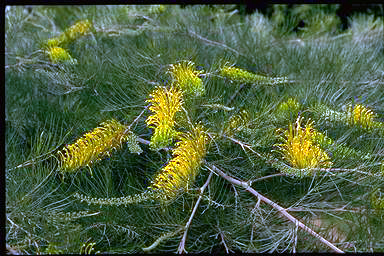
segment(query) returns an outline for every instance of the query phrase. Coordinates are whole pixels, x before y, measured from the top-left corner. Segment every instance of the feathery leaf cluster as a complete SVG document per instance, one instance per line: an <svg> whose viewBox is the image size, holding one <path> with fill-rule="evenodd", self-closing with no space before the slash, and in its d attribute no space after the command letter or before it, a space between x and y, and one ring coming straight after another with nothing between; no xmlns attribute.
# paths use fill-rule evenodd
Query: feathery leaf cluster
<svg viewBox="0 0 384 256"><path fill-rule="evenodd" d="M383 73L383 19L367 15L351 18L351 28L340 34L336 27L338 18L333 12L338 6L280 5L272 8L275 13L271 18L258 12L243 16L237 6L156 6L103 6L7 6L5 15L6 97L6 239L7 245L23 254L66 253L91 253L93 246L103 253L173 252L178 251L218 253L225 252L327 252L327 247L316 238L311 239L293 223L283 220L287 213L300 220L338 248L347 252L384 251L382 212L384 176ZM252 189L269 199L276 205L265 204L251 194ZM84 167L92 168L92 175L75 172ZM65 181L57 178L58 170L69 176ZM100 161L113 153L111 161ZM219 169L233 180L219 174ZM304 27L296 26L301 19Z"/></svg>

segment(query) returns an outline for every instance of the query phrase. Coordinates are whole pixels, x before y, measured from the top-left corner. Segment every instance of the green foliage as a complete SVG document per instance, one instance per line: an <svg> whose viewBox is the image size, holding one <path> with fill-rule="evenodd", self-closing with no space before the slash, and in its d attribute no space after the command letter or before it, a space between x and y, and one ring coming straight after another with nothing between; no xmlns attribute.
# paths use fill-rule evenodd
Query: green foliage
<svg viewBox="0 0 384 256"><path fill-rule="evenodd" d="M367 16L352 17L349 31L340 34L334 5L296 5L288 13L285 5L275 5L273 18L269 19L258 13L243 17L231 6L129 6L7 6L5 14L5 72L6 230L6 246L24 254L80 253L91 254L96 250L103 253L177 252L184 235L188 234L183 249L189 252L325 252L327 248L283 217L276 209L259 201L244 189L217 175L211 175L210 165L216 166L232 177L247 182L249 186L285 209L345 252L384 252L383 196L384 182L384 63L383 20ZM305 20L305 27L296 29L298 20ZM300 165L294 164L294 157L302 161ZM322 166L321 161L333 164Z"/></svg>

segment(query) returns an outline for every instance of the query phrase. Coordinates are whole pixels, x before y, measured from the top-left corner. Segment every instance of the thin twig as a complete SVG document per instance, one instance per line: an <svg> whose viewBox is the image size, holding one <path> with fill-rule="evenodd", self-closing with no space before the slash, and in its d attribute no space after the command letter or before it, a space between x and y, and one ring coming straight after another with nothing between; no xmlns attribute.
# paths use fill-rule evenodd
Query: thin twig
<svg viewBox="0 0 384 256"><path fill-rule="evenodd" d="M252 180L248 181L250 187L252 184L252 183L267 179L274 177L281 176L286 176L286 174L284 173L276 173L278 174L274 174L266 176L265 176Z"/></svg>
<svg viewBox="0 0 384 256"><path fill-rule="evenodd" d="M184 227L181 227L174 231L166 233L159 237L153 244L148 247L143 248L141 249L145 252L148 252L152 250L158 246L160 242L171 237L172 237L184 229Z"/></svg>
<svg viewBox="0 0 384 256"><path fill-rule="evenodd" d="M225 135L222 136L224 137L231 140L236 143L240 145L243 149L245 152L244 148L246 148L250 150L250 151L254 153L258 156L262 158L264 158L261 154L257 152L252 149L252 146L251 146L231 137L229 137Z"/></svg>
<svg viewBox="0 0 384 256"><path fill-rule="evenodd" d="M145 106L141 113L138 115L128 127L125 131L126 132L131 129L132 125L136 123L139 119L149 106Z"/></svg>
<svg viewBox="0 0 384 256"><path fill-rule="evenodd" d="M211 164L209 169L219 175L233 184L243 187L244 189L252 194L262 201L268 204L280 212L284 216L288 219L313 236L319 239L322 243L330 248L335 252L344 253L343 251L338 248L330 242L301 222L296 218L289 214L286 209L280 206L274 202L259 193L249 186L249 183L240 180L235 178L233 178L228 175L215 166Z"/></svg>
<svg viewBox="0 0 384 256"><path fill-rule="evenodd" d="M189 35L197 38L207 44L213 45L215 46L219 46L226 49L231 51L238 55L240 55L246 57L244 54L242 54L236 50L230 47L223 43L218 42L210 40L201 36L190 30L188 30Z"/></svg>
<svg viewBox="0 0 384 256"><path fill-rule="evenodd" d="M213 172L211 172L208 177L205 183L200 189L200 194L198 200L197 200L193 210L189 219L184 228L185 228L184 234L180 243L178 249L177 253L181 254L182 253L187 253L187 251L185 249L185 244L188 230L194 216L198 207L203 196L203 193L206 188L208 185L213 174Z"/></svg>

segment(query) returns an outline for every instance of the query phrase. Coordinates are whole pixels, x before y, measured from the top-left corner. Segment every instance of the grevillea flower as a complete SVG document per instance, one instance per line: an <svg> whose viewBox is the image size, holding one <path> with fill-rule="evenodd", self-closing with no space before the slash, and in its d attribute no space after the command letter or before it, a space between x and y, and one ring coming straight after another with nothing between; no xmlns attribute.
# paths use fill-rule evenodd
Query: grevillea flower
<svg viewBox="0 0 384 256"><path fill-rule="evenodd" d="M166 200L174 198L179 192L188 188L188 185L194 182L206 153L206 146L208 137L201 126L197 126L190 132L180 135L180 141L176 143L176 147L172 153L173 157L167 165L163 167L159 174L157 174L149 188L156 193L163 195L164 199Z"/></svg>
<svg viewBox="0 0 384 256"><path fill-rule="evenodd" d="M75 59L72 58L68 52L64 49L60 47L50 47L52 48L47 48L49 49L45 51L48 56L53 63L64 62L71 62L75 63Z"/></svg>
<svg viewBox="0 0 384 256"><path fill-rule="evenodd" d="M288 100L283 102L278 106L278 110L279 112L292 113L298 113L298 112L300 108L300 103L296 100L298 99L293 98L289 98Z"/></svg>
<svg viewBox="0 0 384 256"><path fill-rule="evenodd" d="M57 37L53 38L47 40L45 44L45 48L50 48L62 46L67 44L71 42L88 33L93 25L87 20L83 20L85 21L80 21L76 23L72 26L67 29Z"/></svg>
<svg viewBox="0 0 384 256"><path fill-rule="evenodd" d="M172 78L172 86L181 89L185 94L190 95L200 95L204 93L204 89L202 79L197 76L203 72L199 71L194 68L195 64L190 61L184 61L177 64L173 64L169 66L168 72Z"/></svg>
<svg viewBox="0 0 384 256"><path fill-rule="evenodd" d="M76 23L63 32L59 37L59 42L62 43L68 43L75 40L80 37L88 33L90 30L92 26L91 22L88 21L88 20L84 20Z"/></svg>
<svg viewBox="0 0 384 256"><path fill-rule="evenodd" d="M349 105L347 108L347 118L348 124L353 125L359 126L365 129L369 129L373 127L374 127L376 122L373 120L376 115L373 111L366 107L360 104L356 104L355 106Z"/></svg>
<svg viewBox="0 0 384 256"><path fill-rule="evenodd" d="M150 95L151 98L146 101L151 103L149 110L153 112L153 114L147 118L146 122L149 127L155 129L153 134L151 138L150 147L155 150L164 147L168 146L172 141L178 134L174 127L176 123L176 113L181 110L182 105L183 101L182 97L182 93L179 89L172 87L168 88L162 87L157 87Z"/></svg>
<svg viewBox="0 0 384 256"><path fill-rule="evenodd" d="M278 84L285 83L289 80L285 77L275 77L273 78L255 74L242 69L230 66L224 65L226 66L222 67L219 74L224 77L228 78L228 79L242 83L255 84L266 84L273 85Z"/></svg>
<svg viewBox="0 0 384 256"><path fill-rule="evenodd" d="M299 169L318 168L325 167L329 167L332 163L328 155L324 150L320 148L317 142L318 139L321 139L320 133L316 131L313 127L313 121L308 121L305 127L301 127L301 117L299 117L294 125L290 124L288 130L284 132L282 137L283 143L281 144L276 144L284 159L293 167Z"/></svg>
<svg viewBox="0 0 384 256"><path fill-rule="evenodd" d="M119 148L123 142L130 140L130 134L126 132L127 126L124 125L113 119L100 124L102 125L85 134L74 143L66 146L60 151L57 152L61 166L61 171L74 171L80 168L91 165L91 164L104 158L105 157L110 156L112 150Z"/></svg>
<svg viewBox="0 0 384 256"><path fill-rule="evenodd" d="M180 140L176 143L176 147L172 152L173 157L166 166L163 167L151 183L147 190L141 193L123 197L111 198L93 198L76 193L74 196L82 201L89 204L106 205L127 205L144 201L153 200L166 201L174 199L180 193L186 190L190 184L194 182L205 156L207 147L208 137L201 126L197 126L192 131L179 136Z"/></svg>

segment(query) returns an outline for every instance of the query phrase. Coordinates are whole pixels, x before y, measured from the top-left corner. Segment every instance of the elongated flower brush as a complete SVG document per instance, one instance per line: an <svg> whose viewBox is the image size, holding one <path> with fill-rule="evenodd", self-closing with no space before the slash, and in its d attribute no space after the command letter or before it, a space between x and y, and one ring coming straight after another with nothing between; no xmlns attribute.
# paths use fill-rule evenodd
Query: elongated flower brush
<svg viewBox="0 0 384 256"><path fill-rule="evenodd" d="M112 151L120 147L124 142L128 142L128 144L132 144L130 148L134 149L136 153L142 152L138 148L138 143L132 132L127 131L127 127L116 120L112 119L101 124L101 126L85 134L74 143L66 146L61 150L57 152L60 164L60 168L62 172L72 172L86 166L89 166L95 162L100 160L110 155Z"/></svg>
<svg viewBox="0 0 384 256"><path fill-rule="evenodd" d="M309 120L305 127L301 127L301 117L298 117L294 125L290 124L288 130L284 131L281 137L283 143L274 145L278 147L280 153L283 155L283 159L287 161L291 167L299 169L309 169L314 168L329 167L332 163L328 155L319 145L318 140L324 141L324 136L321 136L321 134L313 128L313 122Z"/></svg>
<svg viewBox="0 0 384 256"><path fill-rule="evenodd" d="M150 200L158 200L163 202L175 199L179 194L188 189L188 188L194 181L198 173L205 156L206 152L208 137L201 126L197 126L192 131L179 136L180 141L176 142L176 147L172 153L173 157L166 166L163 167L153 180L147 190L142 193L124 197L112 198L93 198L76 193L74 196L82 201L89 204L108 205L125 205Z"/></svg>
<svg viewBox="0 0 384 256"><path fill-rule="evenodd" d="M49 47L45 52L53 64L54 63L62 63L66 62L71 63L76 63L76 59L73 59L69 53L68 52L68 51L60 47Z"/></svg>
<svg viewBox="0 0 384 256"><path fill-rule="evenodd" d="M202 72L194 68L195 64L190 61L183 61L176 64L171 64L167 72L171 75L172 79L172 86L176 87L183 91L187 96L191 95L195 96L204 94L204 88L202 80L199 76Z"/></svg>
<svg viewBox="0 0 384 256"><path fill-rule="evenodd" d="M370 129L374 127L375 125L375 121L373 120L376 115L372 110L360 104L356 104L355 106L351 105L350 104L347 108L347 121L349 125L353 125L362 127L364 129Z"/></svg>
<svg viewBox="0 0 384 256"><path fill-rule="evenodd" d="M156 150L168 146L179 133L174 129L176 122L176 113L181 110L182 105L183 101L183 96L181 90L173 87L168 88L164 87L158 87L150 94L150 98L146 101L152 104L148 109L154 113L147 118L146 122L149 128L154 128L154 133L151 138L150 145L151 149Z"/></svg>
<svg viewBox="0 0 384 256"><path fill-rule="evenodd" d="M64 45L69 43L88 33L91 29L92 27L92 23L87 20L83 20L76 23L67 29L57 37L49 39L46 43L46 44L49 48L52 47L56 47Z"/></svg>
<svg viewBox="0 0 384 256"><path fill-rule="evenodd" d="M221 68L219 74L224 77L229 79L240 83L255 84L260 84L273 85L287 83L288 79L285 77L268 77L261 75L255 74L242 69L230 66L225 65L225 66Z"/></svg>

